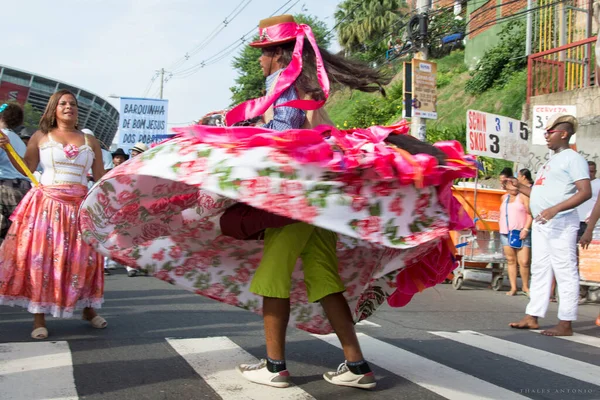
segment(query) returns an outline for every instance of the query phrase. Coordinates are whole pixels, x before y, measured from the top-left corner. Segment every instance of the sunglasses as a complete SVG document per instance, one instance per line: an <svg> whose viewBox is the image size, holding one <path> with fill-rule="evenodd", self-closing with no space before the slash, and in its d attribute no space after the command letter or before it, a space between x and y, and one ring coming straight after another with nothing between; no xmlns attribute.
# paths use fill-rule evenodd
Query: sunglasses
<svg viewBox="0 0 600 400"><path fill-rule="evenodd" d="M551 135L555 133L560 132L568 133L567 131L561 130L548 130L546 131L545 131L544 135Z"/></svg>

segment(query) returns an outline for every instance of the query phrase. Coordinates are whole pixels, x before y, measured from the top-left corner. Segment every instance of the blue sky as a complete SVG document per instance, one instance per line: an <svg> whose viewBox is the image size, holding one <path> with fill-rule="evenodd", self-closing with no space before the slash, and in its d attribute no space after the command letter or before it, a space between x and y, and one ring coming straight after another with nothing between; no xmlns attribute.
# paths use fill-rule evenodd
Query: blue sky
<svg viewBox="0 0 600 400"><path fill-rule="evenodd" d="M211 111L222 109L230 103L230 90L236 76L230 62L239 49L221 60L203 68L190 69L236 42L262 20L284 5L283 11L295 4L288 13L306 12L317 16L333 27L333 14L340 0L243 0L153 0L21 0L2 4L2 30L4 34L1 53L4 64L57 79L89 90L106 99L118 108L119 100L107 97L112 94L125 97L143 97L155 72L161 68L175 72L173 77L164 85L164 98L169 100L169 127L188 123ZM248 4L213 40L183 63L175 64L205 40L239 4ZM158 96L158 78L147 93L147 97ZM331 48L338 50L335 43Z"/></svg>

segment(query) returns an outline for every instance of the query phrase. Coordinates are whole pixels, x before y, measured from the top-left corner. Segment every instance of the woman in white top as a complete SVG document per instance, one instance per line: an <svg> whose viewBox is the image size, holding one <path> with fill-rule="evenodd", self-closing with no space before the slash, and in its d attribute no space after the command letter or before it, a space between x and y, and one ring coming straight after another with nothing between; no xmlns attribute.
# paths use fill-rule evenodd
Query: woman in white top
<svg viewBox="0 0 600 400"><path fill-rule="evenodd" d="M93 136L83 134L78 128L78 106L75 96L67 90L60 90L51 97L40 121L40 128L29 141L24 158L27 168L33 172L41 162L43 169L40 184L31 189L16 209L12 217L13 223L0 250L0 304L24 306L34 317L34 328L31 336L35 339L45 339L48 335L45 322L45 313L61 319L72 316L76 308L83 307L83 319L89 321L94 328L105 328L108 323L93 310L100 307L103 301L104 277L101 256L82 240L77 219L79 206L87 192L87 172L91 167L95 180L100 179L104 173L101 150L98 142ZM0 135L0 146L5 146L8 142L6 135ZM11 161L16 168L25 173L11 155Z"/></svg>

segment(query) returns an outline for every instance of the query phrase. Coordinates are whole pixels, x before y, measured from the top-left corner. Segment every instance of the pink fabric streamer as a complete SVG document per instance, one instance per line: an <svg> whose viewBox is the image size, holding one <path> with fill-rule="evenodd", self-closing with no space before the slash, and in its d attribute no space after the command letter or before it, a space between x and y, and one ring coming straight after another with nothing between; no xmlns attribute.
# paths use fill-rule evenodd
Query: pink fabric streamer
<svg viewBox="0 0 600 400"><path fill-rule="evenodd" d="M283 23L272 27L266 28L268 35L272 37L291 37L296 36L296 42L290 63L280 75L273 91L269 94L260 98L249 100L236 106L226 114L226 124L230 126L242 121L263 115L269 108L281 95L286 90L292 85L300 75L302 68L302 54L304 43L304 38L306 37L314 50L316 57L317 76L320 85L325 95L325 99L320 101L310 100L293 100L277 105L277 107L292 107L307 110L315 110L321 108L325 103L329 95L330 88L327 74L313 33L309 25L303 24L291 23Z"/></svg>
<svg viewBox="0 0 600 400"><path fill-rule="evenodd" d="M449 274L457 267L453 252L450 244L447 240L438 242L437 248L431 250L420 257L417 261L401 270L396 277L396 289L387 300L388 304L393 307L402 307L408 304L416 293L419 293L444 281Z"/></svg>
<svg viewBox="0 0 600 400"><path fill-rule="evenodd" d="M357 170L371 169L378 175L374 178L385 180L399 180L401 184L414 184L422 174L422 185L429 186L449 185L454 179L474 176L475 168L472 158L465 155L459 142L455 141L447 141L434 144L449 157L445 166L439 166L436 157L426 154L417 154L408 159L383 141L391 134L406 134L409 129L407 122L388 127L374 126L364 129L339 130L331 126L322 125L312 129L294 129L281 132L259 127L221 127L197 125L173 129L180 135L202 143L224 147L234 144L236 148L249 148L267 146L275 148L291 157L300 164L317 164L334 172L351 172ZM450 207L455 208L451 194L446 201Z"/></svg>

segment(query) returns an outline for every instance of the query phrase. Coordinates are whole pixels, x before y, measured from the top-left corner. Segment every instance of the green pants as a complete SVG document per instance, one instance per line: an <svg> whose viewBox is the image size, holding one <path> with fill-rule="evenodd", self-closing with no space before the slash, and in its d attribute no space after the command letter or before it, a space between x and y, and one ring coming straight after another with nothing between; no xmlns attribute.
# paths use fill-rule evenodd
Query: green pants
<svg viewBox="0 0 600 400"><path fill-rule="evenodd" d="M265 231L263 256L260 264L256 271L250 287L251 292L264 297L283 298L290 298L291 277L299 257L303 263L304 280L307 288L309 302L316 302L331 294L344 292L345 288L338 273L338 264L336 252L337 234L327 230L304 223L296 223L280 228L269 228Z"/></svg>

